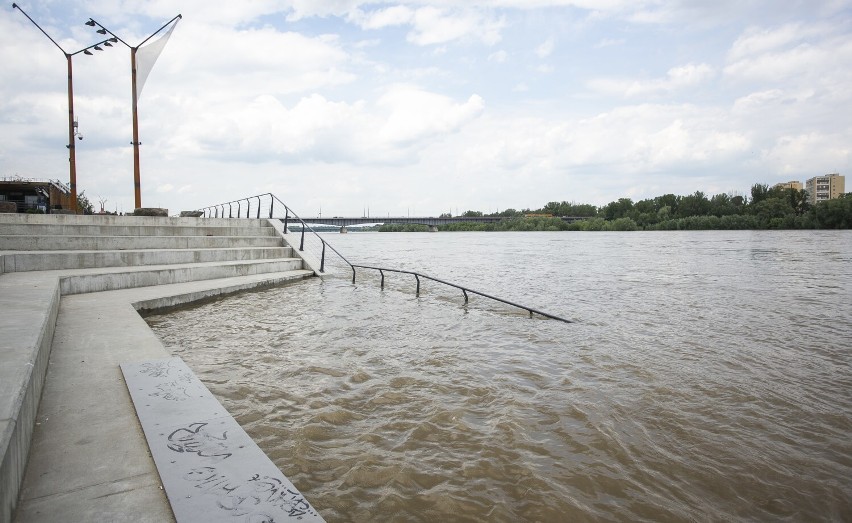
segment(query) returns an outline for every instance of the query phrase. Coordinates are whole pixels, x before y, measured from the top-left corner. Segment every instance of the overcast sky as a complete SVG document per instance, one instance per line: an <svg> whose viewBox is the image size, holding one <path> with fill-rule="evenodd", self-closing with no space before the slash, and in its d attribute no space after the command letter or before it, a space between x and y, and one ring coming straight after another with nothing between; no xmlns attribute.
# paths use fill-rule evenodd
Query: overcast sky
<svg viewBox="0 0 852 523"><path fill-rule="evenodd" d="M133 46L180 12L183 16L148 79L139 103L143 207L166 207L173 213L258 193L273 192L303 215L362 215L368 207L372 216L535 208L553 200L602 205L624 196L636 200L668 193L747 193L753 182L774 183L834 172L849 175L852 167L852 0L437 0L433 1L303 0L208 1L24 0L17 3L70 53L99 40L84 22L92 16ZM62 53L8 2L0 13L0 176L45 177L68 181L66 64ZM133 210L129 50L124 46L73 58L75 110L84 140L77 143L77 182L95 204L105 198L107 210Z"/></svg>

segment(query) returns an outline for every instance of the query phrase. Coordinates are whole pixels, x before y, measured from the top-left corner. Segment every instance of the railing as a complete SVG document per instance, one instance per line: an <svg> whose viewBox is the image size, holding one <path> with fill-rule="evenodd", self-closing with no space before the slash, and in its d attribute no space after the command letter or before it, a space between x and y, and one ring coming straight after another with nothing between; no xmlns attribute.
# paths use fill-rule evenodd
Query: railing
<svg viewBox="0 0 852 523"><path fill-rule="evenodd" d="M283 212L284 216L279 218L283 221L285 234L289 232L291 221L297 222L296 227L300 226L299 252L304 252L306 243L306 233L311 232L307 235L308 245L313 244L314 250L320 251L318 255L320 259L320 273L326 273L327 250L332 251L352 272L352 281L355 281L355 268L349 261L324 239L291 209L272 193L265 193L199 209L198 210L203 212L205 217L212 218L242 218L243 203L245 206L245 218L251 218L260 219L262 215L271 219L275 217L275 212ZM236 205L236 216L234 216L234 209ZM228 211L226 217L226 206Z"/></svg>
<svg viewBox="0 0 852 523"><path fill-rule="evenodd" d="M567 319L466 287L413 271L363 265L352 264L293 211L277 197L269 192L199 209L203 212L205 217L212 218L225 217L225 209L228 209L227 218L242 218L243 203L245 203L246 214L245 218L254 218L258 219L262 216L272 219L276 211L283 209L284 217L278 217L283 221L285 235L290 227L291 216L301 226L299 252L305 252L306 231L312 233L306 237L316 245L317 240L321 245L320 262L320 273L325 273L326 257L326 249L331 250L352 272L352 284L356 282L356 268L378 271L381 277L381 288L384 289L384 273L389 272L413 275L416 281L416 296L420 295L420 278L439 283L460 290L463 294L465 304L469 302L469 294L473 294L527 311L532 318L533 314L567 323L574 323ZM236 204L236 216L232 213ZM268 200L268 209L264 204Z"/></svg>
<svg viewBox="0 0 852 523"><path fill-rule="evenodd" d="M461 290L464 297L464 302L468 304L469 298L468 293L477 295L518 308L528 311L531 318L535 314L552 319L568 323L573 323L570 320L519 304L453 283L420 273L413 271L393 269L362 265L353 265L353 268L358 268L375 270L379 272L381 276L381 288L384 288L384 272L390 272L414 275L416 282L416 295L420 295L420 277L429 280L451 287ZM353 270L353 284L355 282Z"/></svg>

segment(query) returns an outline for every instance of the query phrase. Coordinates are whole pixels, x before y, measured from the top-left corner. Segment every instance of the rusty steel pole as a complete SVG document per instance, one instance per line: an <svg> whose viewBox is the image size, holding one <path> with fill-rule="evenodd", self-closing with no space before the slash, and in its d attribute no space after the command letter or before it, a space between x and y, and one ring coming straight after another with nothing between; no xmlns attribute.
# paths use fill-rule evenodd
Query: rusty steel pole
<svg viewBox="0 0 852 523"><path fill-rule="evenodd" d="M141 185L139 139L138 117L137 104L137 78L136 55L138 47L131 47L132 91L132 138L134 166L134 186L135 208L141 208Z"/></svg>
<svg viewBox="0 0 852 523"><path fill-rule="evenodd" d="M76 151L74 139L76 134L74 123L73 92L72 63L72 57L77 54L82 53L89 55L93 54L88 50L93 49L101 51L100 45L111 46L111 39L106 39L79 50L73 53L68 53L40 26L22 9L16 3L12 3L12 8L17 9L34 25L62 52L66 59L67 63L67 80L68 110L69 142L67 146L69 150L69 184L71 192L71 202L72 210L76 213L78 212L77 201L76 172Z"/></svg>
<svg viewBox="0 0 852 523"><path fill-rule="evenodd" d="M75 214L78 212L77 199L76 168L75 137L74 118L73 95L72 64L72 55L65 53L67 61L67 75L68 109L69 119L68 125L69 131L69 166L70 174L69 186L71 193L71 199L70 204Z"/></svg>

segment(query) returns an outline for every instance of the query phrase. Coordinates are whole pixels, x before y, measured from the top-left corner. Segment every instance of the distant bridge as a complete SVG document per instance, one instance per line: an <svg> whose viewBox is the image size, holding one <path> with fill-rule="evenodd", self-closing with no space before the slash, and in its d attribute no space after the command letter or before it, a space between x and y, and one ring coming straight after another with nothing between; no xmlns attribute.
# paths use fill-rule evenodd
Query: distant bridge
<svg viewBox="0 0 852 523"><path fill-rule="evenodd" d="M440 225L464 222L471 223L494 223L500 221L506 217L494 216L470 217L460 216L455 217L301 217L304 222L310 224L343 227L354 225L371 224L416 224L436 227ZM559 217L564 221L570 223L576 221L587 219L587 217Z"/></svg>

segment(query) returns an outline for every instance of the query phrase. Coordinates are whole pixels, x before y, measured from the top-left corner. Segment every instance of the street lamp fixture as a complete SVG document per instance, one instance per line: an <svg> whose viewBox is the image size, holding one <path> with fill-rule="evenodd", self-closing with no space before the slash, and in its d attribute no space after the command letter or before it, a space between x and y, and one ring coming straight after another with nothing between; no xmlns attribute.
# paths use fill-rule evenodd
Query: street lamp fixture
<svg viewBox="0 0 852 523"><path fill-rule="evenodd" d="M12 4L13 9L17 9L34 25L63 53L66 58L67 64L67 78L68 106L69 106L68 117L69 144L66 146L69 150L69 184L71 192L71 206L74 212L77 212L76 164L76 156L74 138L77 137L82 141L82 136L77 132L78 124L74 116L73 99L72 58L74 55L82 53L86 55L93 55L89 49L104 50L98 46L106 43L110 40L104 40L74 52L70 53L66 51L17 4Z"/></svg>
<svg viewBox="0 0 852 523"><path fill-rule="evenodd" d="M107 40L113 43L121 42L131 50L132 112L132 125L133 139L131 143L134 148L134 185L135 207L141 208L141 186L140 163L139 141L138 120L138 110L137 110L139 91L137 87L137 52L143 45L170 25L183 17L179 13L136 46L132 46L120 38L111 31L91 17L85 24L90 27L98 27L96 32L102 35L108 34L112 37ZM168 37L174 25L164 37ZM143 84L147 73L143 77ZM108 42L103 45L110 45Z"/></svg>

